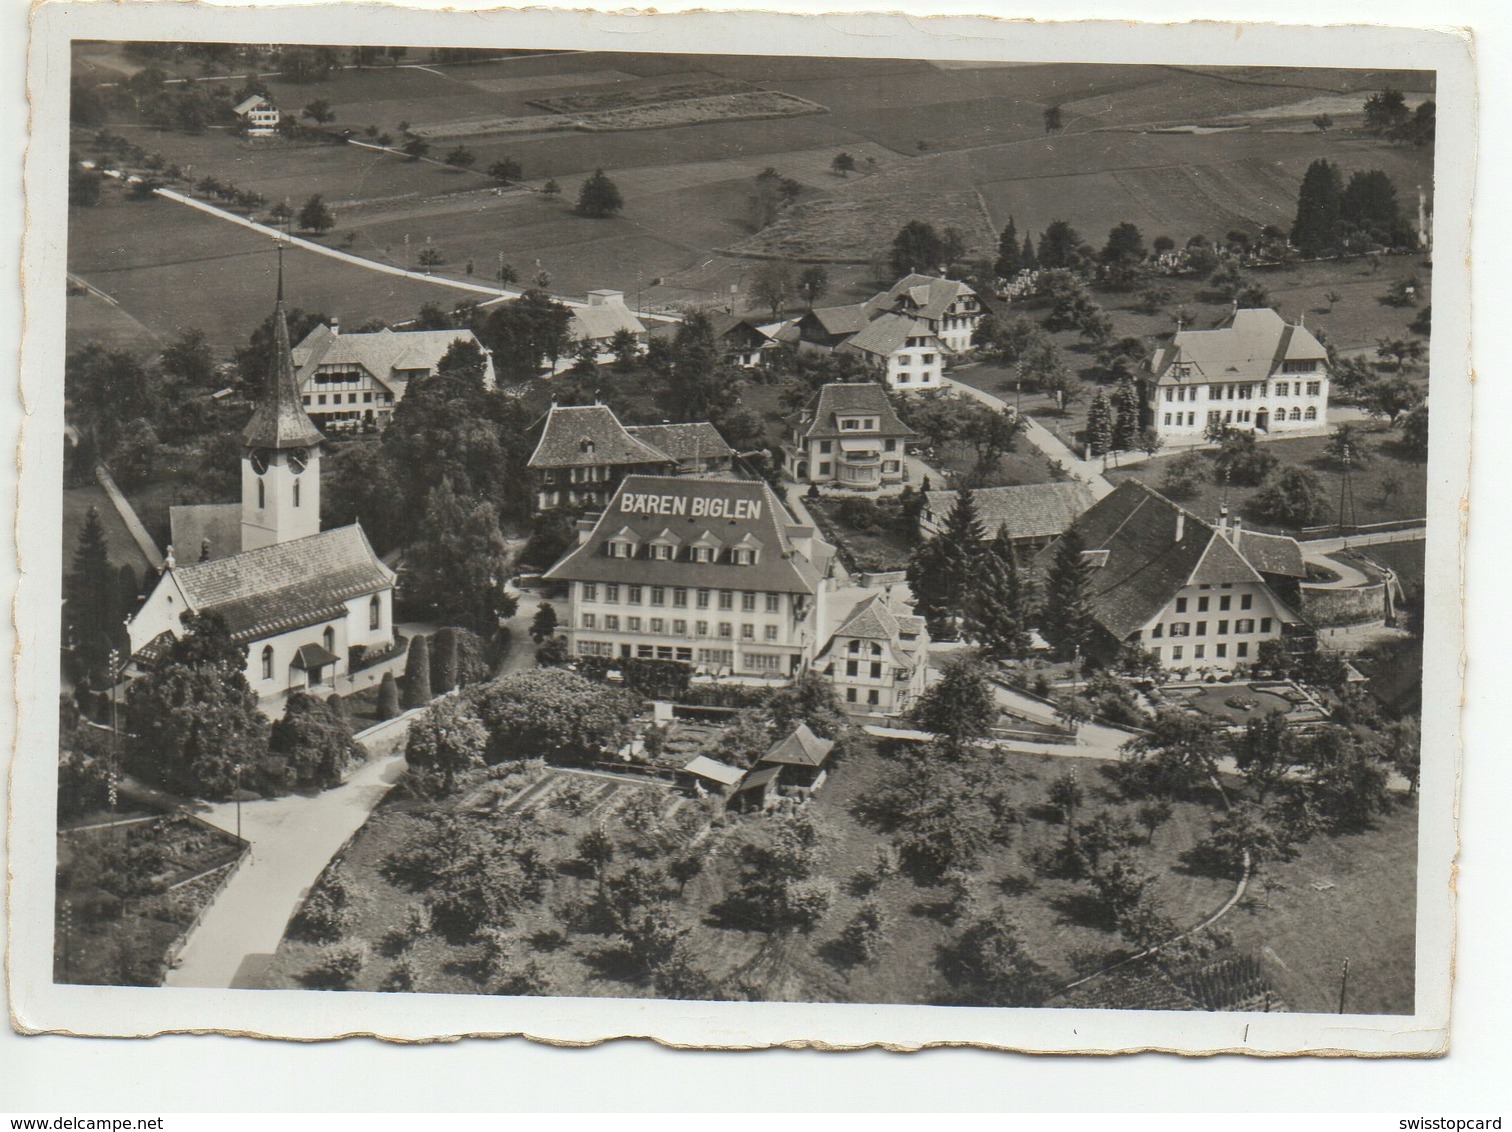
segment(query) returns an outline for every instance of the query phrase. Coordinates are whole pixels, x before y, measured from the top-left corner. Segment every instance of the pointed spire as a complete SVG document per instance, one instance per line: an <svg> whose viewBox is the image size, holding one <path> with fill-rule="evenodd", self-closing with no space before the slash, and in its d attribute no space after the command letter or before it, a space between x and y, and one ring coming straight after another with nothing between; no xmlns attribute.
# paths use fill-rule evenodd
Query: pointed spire
<svg viewBox="0 0 1512 1132"><path fill-rule="evenodd" d="M306 447L320 443L324 436L305 413L296 378L283 293L282 243L278 247L277 289L273 321L273 346L265 385L253 414L244 431L244 447L282 449Z"/></svg>

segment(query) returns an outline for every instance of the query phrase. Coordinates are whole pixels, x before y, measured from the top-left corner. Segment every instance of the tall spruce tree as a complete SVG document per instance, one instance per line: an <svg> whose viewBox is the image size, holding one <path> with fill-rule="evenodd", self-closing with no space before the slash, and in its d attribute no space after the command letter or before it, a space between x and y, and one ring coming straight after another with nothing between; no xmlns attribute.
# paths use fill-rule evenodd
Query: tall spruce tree
<svg viewBox="0 0 1512 1132"><path fill-rule="evenodd" d="M1103 390L1099 389L1094 396L1089 406L1087 417L1085 434L1087 443L1093 456L1101 456L1110 450L1113 445L1114 429L1114 414L1109 398Z"/></svg>
<svg viewBox="0 0 1512 1132"><path fill-rule="evenodd" d="M1046 585L1041 613L1041 633L1062 659L1074 658L1085 645L1093 626L1090 606L1091 568L1084 556L1085 545L1079 532L1074 527L1067 530L1056 543L1052 563L1046 577Z"/></svg>
<svg viewBox="0 0 1512 1132"><path fill-rule="evenodd" d="M1290 234L1291 241L1303 255L1313 256L1338 247L1342 237L1342 182L1339 170L1325 158L1319 158L1308 167L1300 186L1296 218Z"/></svg>
<svg viewBox="0 0 1512 1132"><path fill-rule="evenodd" d="M908 578L919 612L931 622L933 632L939 639L954 639L972 581L975 565L982 551L984 532L979 521L972 492L967 488L958 493L939 535L919 546L915 551L907 570Z"/></svg>
<svg viewBox="0 0 1512 1132"><path fill-rule="evenodd" d="M98 510L90 506L74 555L72 570L68 578L67 608L79 658L91 675L102 674L106 666L118 619L116 615L119 580L111 566L102 522Z"/></svg>
<svg viewBox="0 0 1512 1132"><path fill-rule="evenodd" d="M1139 434L1140 402L1138 391L1131 376L1126 373L1117 384L1110 400L1114 414L1111 442L1111 448L1118 451L1127 451L1135 448Z"/></svg>
<svg viewBox="0 0 1512 1132"><path fill-rule="evenodd" d="M998 255L994 269L997 276L1003 279L1012 279L1022 267L1020 243L1014 219L1010 216L1006 225L1003 229L1000 238Z"/></svg>
<svg viewBox="0 0 1512 1132"><path fill-rule="evenodd" d="M1030 648L1030 607L1032 603L1032 587L1018 565L1017 555L1005 525L987 546L981 556L967 604L967 624L970 635L989 653L995 656L1024 656Z"/></svg>
<svg viewBox="0 0 1512 1132"><path fill-rule="evenodd" d="M1039 262L1032 236L1026 233L1022 252L1020 258L1020 265L1022 269L1031 271L1039 269Z"/></svg>

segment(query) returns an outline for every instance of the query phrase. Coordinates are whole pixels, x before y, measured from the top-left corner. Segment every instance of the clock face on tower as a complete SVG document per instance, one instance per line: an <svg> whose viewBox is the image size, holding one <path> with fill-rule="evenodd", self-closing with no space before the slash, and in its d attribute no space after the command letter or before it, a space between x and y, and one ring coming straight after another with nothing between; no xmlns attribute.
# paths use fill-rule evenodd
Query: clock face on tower
<svg viewBox="0 0 1512 1132"><path fill-rule="evenodd" d="M258 449L251 452L250 461L254 471L259 475L263 474L267 471L270 461L270 454L268 450L264 449Z"/></svg>
<svg viewBox="0 0 1512 1132"><path fill-rule="evenodd" d="M308 463L310 453L308 449L304 448L293 449L289 456L290 467L295 474L303 473Z"/></svg>

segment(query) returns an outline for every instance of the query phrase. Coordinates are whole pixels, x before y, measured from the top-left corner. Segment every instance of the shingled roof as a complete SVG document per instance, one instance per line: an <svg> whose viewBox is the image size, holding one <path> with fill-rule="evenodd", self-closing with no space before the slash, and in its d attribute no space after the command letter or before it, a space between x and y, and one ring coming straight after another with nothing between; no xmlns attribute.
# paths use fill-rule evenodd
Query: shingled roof
<svg viewBox="0 0 1512 1132"><path fill-rule="evenodd" d="M722 588L816 594L827 566L830 548L816 538L813 561L793 544L800 533L811 538L811 529L798 526L766 482L636 474L625 477L585 541L570 551L544 574L547 580ZM758 551L756 563L739 566L721 554L715 562L695 562L681 555L671 560L609 556L606 546L613 539L628 540L641 547L669 534L685 545L710 541L719 549L753 545ZM660 501L697 500L705 514L694 515L692 505L675 514L660 513ZM656 501L659 509L637 507L639 501Z"/></svg>
<svg viewBox="0 0 1512 1132"><path fill-rule="evenodd" d="M470 329L453 329L398 331L386 328L373 332L340 333L336 328L322 324L314 328L292 352L300 389L307 385L321 365L358 366L391 391L402 393L409 379L401 376L405 371L427 370L434 371L453 344L463 340L480 345Z"/></svg>
<svg viewBox="0 0 1512 1132"><path fill-rule="evenodd" d="M826 333L833 336L854 334L868 325L871 315L864 304L851 304L841 306L813 308L809 313Z"/></svg>
<svg viewBox="0 0 1512 1132"><path fill-rule="evenodd" d="M309 447L321 443L323 435L310 419L303 407L295 374L282 289L282 269L280 263L278 289L273 320L274 340L270 364L263 391L243 434L244 444L247 448L290 449Z"/></svg>
<svg viewBox="0 0 1512 1132"><path fill-rule="evenodd" d="M674 460L681 461L685 460L719 458L733 455L734 451L711 423L705 422L629 426L625 429L632 437L645 443Z"/></svg>
<svg viewBox="0 0 1512 1132"><path fill-rule="evenodd" d="M359 525L352 525L202 563L178 567L170 572L190 611L219 613L233 639L240 643L346 615L345 601L391 588L395 574L377 558Z"/></svg>
<svg viewBox="0 0 1512 1132"><path fill-rule="evenodd" d="M800 722L792 732L777 743L760 758L759 763L811 767L819 767L825 762L835 745L834 740L819 738L806 723Z"/></svg>
<svg viewBox="0 0 1512 1132"><path fill-rule="evenodd" d="M860 352L884 358L890 357L905 346L910 337L921 337L931 339L939 350L944 348L935 335L924 323L912 318L897 314L882 314L844 342L838 349L849 351Z"/></svg>
<svg viewBox="0 0 1512 1132"><path fill-rule="evenodd" d="M1305 359L1326 360L1326 350L1304 326L1288 324L1271 308L1244 308L1235 312L1228 326L1209 330L1184 330L1177 333L1172 342L1157 353L1151 363L1151 370L1162 384L1183 381L1202 381L1264 380L1277 370L1283 361ZM1191 366L1191 373L1182 379L1171 368L1178 364Z"/></svg>
<svg viewBox="0 0 1512 1132"><path fill-rule="evenodd" d="M914 273L902 278L889 290L879 294L864 304L872 314L885 310L904 309L924 319L939 319L947 314L951 305L962 295L974 296L976 292L968 285L960 281Z"/></svg>
<svg viewBox="0 0 1512 1132"><path fill-rule="evenodd" d="M820 390L810 408L806 409L795 418L801 437L808 439L826 439L859 435L853 430L842 432L836 425L836 415L875 414L878 418L879 430L863 434L910 438L915 435L894 411L884 389L875 382L827 383Z"/></svg>
<svg viewBox="0 0 1512 1132"><path fill-rule="evenodd" d="M980 524L986 538L994 538L1005 527L1011 539L1036 539L1060 536L1096 501L1090 490L1081 480L1056 483L1026 484L977 489L972 496ZM930 490L925 497L925 508L943 517L954 506L958 492L951 490Z"/></svg>
<svg viewBox="0 0 1512 1132"><path fill-rule="evenodd" d="M601 404L581 406L551 406L540 425L541 434L527 466L536 469L596 465L668 464L672 462L667 454L631 434L621 423L610 408Z"/></svg>
<svg viewBox="0 0 1512 1132"><path fill-rule="evenodd" d="M1095 619L1114 639L1121 641L1153 619L1186 585L1265 581L1257 568L1218 530L1136 479L1129 479L1093 506L1073 524L1087 551L1098 551L1101 564L1091 571L1090 605ZM1042 549L1035 562L1040 571L1049 570L1060 540ZM1264 563L1290 555L1267 544ZM1247 550L1280 536L1264 536L1250 544L1239 534L1239 545Z"/></svg>

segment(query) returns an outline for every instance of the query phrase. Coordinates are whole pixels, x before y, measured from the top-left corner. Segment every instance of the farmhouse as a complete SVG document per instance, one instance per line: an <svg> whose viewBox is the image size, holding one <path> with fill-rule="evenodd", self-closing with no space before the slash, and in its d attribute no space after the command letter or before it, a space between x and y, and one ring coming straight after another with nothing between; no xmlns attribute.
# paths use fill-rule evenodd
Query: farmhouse
<svg viewBox="0 0 1512 1132"><path fill-rule="evenodd" d="M839 306L812 308L796 321L791 332L797 350L801 353L830 353L865 327L872 319L864 303Z"/></svg>
<svg viewBox="0 0 1512 1132"><path fill-rule="evenodd" d="M811 664L825 623L828 577L834 551L807 527L796 522L767 483L755 481L632 474L624 478L598 519L582 524L578 545L545 573L545 580L566 586L566 636L573 655L684 661L714 674L786 678Z"/></svg>
<svg viewBox="0 0 1512 1132"><path fill-rule="evenodd" d="M535 479L536 506L540 510L562 507L602 506L626 475L634 473L721 475L730 472L734 452L712 424L705 422L624 427L609 407L598 403L586 406L552 406L533 428L537 441L528 465Z"/></svg>
<svg viewBox="0 0 1512 1132"><path fill-rule="evenodd" d="M828 484L853 490L875 490L884 485L902 483L907 479L905 448L916 436L896 415L882 387L872 382L825 384L809 407L789 419L790 436L784 446L785 473L799 483Z"/></svg>
<svg viewBox="0 0 1512 1132"><path fill-rule="evenodd" d="M833 682L838 696L848 709L883 715L899 715L908 712L924 690L930 639L923 618L914 615L911 609L893 601L887 594L880 592L861 599L845 614L816 662L816 667Z"/></svg>
<svg viewBox="0 0 1512 1132"><path fill-rule="evenodd" d="M979 489L972 493L972 500L986 540L994 538L1005 528L1015 549L1026 552L1037 551L1061 535L1095 501L1090 489L1079 480L1058 483L1013 485ZM959 494L950 490L932 490L924 493L919 519L920 538L928 539L940 534Z"/></svg>
<svg viewBox="0 0 1512 1132"><path fill-rule="evenodd" d="M1089 602L1096 629L1088 653L1110 660L1127 643L1149 650L1166 669L1226 671L1254 661L1260 641L1309 635L1310 629L1295 610L1300 580L1306 575L1300 548L1292 538L1249 531L1225 516L1215 525L1203 521L1139 481L1131 478L1090 508L1073 525L1085 548L1083 553L1090 570ZM1051 567L1058 541L1040 552L1035 564L1042 573Z"/></svg>
<svg viewBox="0 0 1512 1132"><path fill-rule="evenodd" d="M757 765L742 778L730 798L731 806L741 809L761 809L776 803L782 787L811 792L821 786L827 777L825 765L835 745L834 740L818 737L806 724L800 722L793 731L773 745L758 761Z"/></svg>
<svg viewBox="0 0 1512 1132"><path fill-rule="evenodd" d="M262 95L252 94L234 107L233 112L244 124L245 133L249 137L268 137L276 134L281 118L281 113L274 104Z"/></svg>
<svg viewBox="0 0 1512 1132"><path fill-rule="evenodd" d="M1182 330L1153 356L1144 386L1146 423L1168 442L1196 442L1217 428L1229 427L1276 435L1324 431L1327 427L1329 384L1327 351L1301 322L1289 324L1270 308L1236 309L1229 326L1205 331Z"/></svg>
<svg viewBox="0 0 1512 1132"><path fill-rule="evenodd" d="M320 531L320 446L324 438L304 410L298 395L280 282L274 321L274 354L266 386L243 435L241 503L214 512L218 540L230 539L229 510L240 510L238 551L179 567L170 546L164 571L144 604L127 625L134 666L139 672L157 663L166 644L181 631L183 616L211 613L221 616L234 642L246 649L246 676L258 697L269 701L297 688L332 691L360 655L393 648L392 594L395 574L377 558L358 524Z"/></svg>
<svg viewBox="0 0 1512 1132"><path fill-rule="evenodd" d="M975 329L985 313L973 289L964 282L919 274L910 274L897 282L891 289L876 296L864 305L869 317L876 319L889 312L907 317L922 323L953 353L963 353L973 349Z"/></svg>
<svg viewBox="0 0 1512 1132"><path fill-rule="evenodd" d="M869 323L838 346L835 352L857 356L868 369L883 379L889 387L913 391L940 388L946 353L940 339L921 322L903 315L884 314Z"/></svg>
<svg viewBox="0 0 1512 1132"><path fill-rule="evenodd" d="M459 341L477 346L485 358L484 387L493 388L495 377L492 359L469 329L398 331L385 328L375 332L341 333L337 319L312 330L293 351L296 378L303 406L310 417L323 427L341 429L374 428L385 426L410 382L433 376L448 350Z"/></svg>

